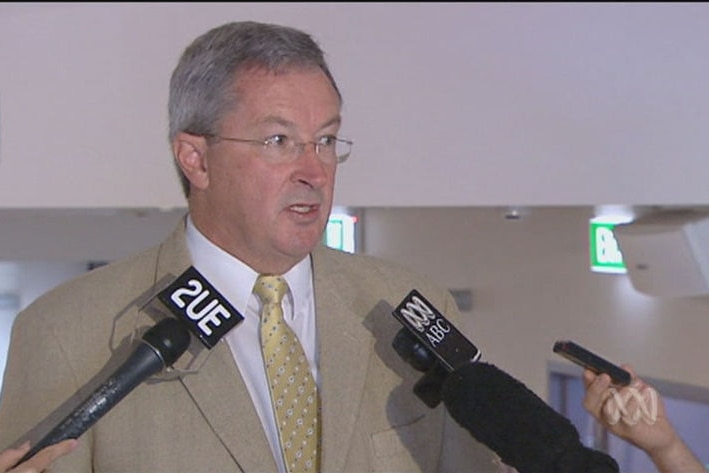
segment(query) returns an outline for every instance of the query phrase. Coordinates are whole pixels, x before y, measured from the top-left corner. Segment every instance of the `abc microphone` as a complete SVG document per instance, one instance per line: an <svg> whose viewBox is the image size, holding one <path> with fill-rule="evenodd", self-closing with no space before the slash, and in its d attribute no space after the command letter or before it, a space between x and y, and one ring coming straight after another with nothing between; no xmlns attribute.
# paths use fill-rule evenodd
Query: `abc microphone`
<svg viewBox="0 0 709 473"><path fill-rule="evenodd" d="M138 385L146 379L162 370L164 367L172 365L188 348L190 341L190 334L186 325L178 319L170 317L162 320L148 330L143 336L141 342L121 366L75 409L36 443L18 463L26 461L40 450L50 445L69 438L78 438Z"/></svg>
<svg viewBox="0 0 709 473"><path fill-rule="evenodd" d="M441 401L441 389L443 381L448 374L457 367L479 360L483 353L473 344L428 301L421 293L414 289L404 299L393 312L394 317L404 326L395 336L392 345L399 356L417 370L426 373L414 386L414 393L430 408L435 408Z"/></svg>
<svg viewBox="0 0 709 473"><path fill-rule="evenodd" d="M476 439L498 454L503 462L521 473L618 473L618 466L613 458L601 452L583 446L577 430L569 420L555 411L522 383L493 365L479 361L481 354L437 309L416 290L412 290L392 314L405 326L395 336L392 345L401 358L417 370L426 373L414 386L414 393L431 409L442 402L453 419Z"/></svg>

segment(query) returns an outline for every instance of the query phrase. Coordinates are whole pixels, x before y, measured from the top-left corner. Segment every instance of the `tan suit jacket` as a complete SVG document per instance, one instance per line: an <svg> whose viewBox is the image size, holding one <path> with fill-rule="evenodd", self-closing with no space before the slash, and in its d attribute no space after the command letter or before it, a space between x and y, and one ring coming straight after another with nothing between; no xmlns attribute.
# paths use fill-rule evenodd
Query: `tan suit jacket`
<svg viewBox="0 0 709 473"><path fill-rule="evenodd" d="M320 359L323 423L323 472L426 472L443 471L494 472L493 455L447 417L443 405L431 410L412 393L412 385L422 376L400 359L390 344L400 325L390 312L415 287L452 321L459 316L450 294L404 269L367 256L347 254L319 246L312 254ZM146 291L167 275L179 276L191 263L186 247L183 221L162 244L128 259L98 268L45 294L19 315L14 325L0 409L0 446L10 445L76 392L98 373L109 373L119 354L131 349L130 339L155 322L142 308ZM255 409L226 343L220 342L209 352L193 340L192 347L201 363L198 372L170 380L149 380L132 391L80 438L79 449L56 462L52 471L78 473L177 473L276 472L276 466Z"/></svg>

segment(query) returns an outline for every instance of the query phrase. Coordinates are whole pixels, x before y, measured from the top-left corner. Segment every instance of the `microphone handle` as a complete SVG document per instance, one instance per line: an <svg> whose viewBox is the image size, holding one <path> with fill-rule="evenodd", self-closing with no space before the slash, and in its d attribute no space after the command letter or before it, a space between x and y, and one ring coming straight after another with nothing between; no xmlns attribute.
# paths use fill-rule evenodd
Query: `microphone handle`
<svg viewBox="0 0 709 473"><path fill-rule="evenodd" d="M131 391L144 380L163 369L164 363L157 350L145 342L142 342L119 368L75 409L33 446L23 457L18 464L27 460L44 448L48 446L70 438L77 438L92 426Z"/></svg>

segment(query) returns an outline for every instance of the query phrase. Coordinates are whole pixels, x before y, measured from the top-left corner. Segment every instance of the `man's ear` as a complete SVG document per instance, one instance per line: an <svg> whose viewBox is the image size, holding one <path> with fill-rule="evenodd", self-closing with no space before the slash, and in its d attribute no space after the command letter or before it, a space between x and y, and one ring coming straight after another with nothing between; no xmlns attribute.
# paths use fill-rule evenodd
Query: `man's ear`
<svg viewBox="0 0 709 473"><path fill-rule="evenodd" d="M192 188L199 189L205 189L209 183L207 157L208 144L205 137L181 132L174 137L172 144L173 155L176 162L184 175L190 182Z"/></svg>

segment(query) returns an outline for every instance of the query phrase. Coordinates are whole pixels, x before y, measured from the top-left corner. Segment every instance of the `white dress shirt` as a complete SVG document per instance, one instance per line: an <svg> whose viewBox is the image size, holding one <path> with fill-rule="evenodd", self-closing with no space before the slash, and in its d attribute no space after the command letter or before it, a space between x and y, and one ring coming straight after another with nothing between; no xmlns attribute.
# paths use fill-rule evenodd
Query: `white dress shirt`
<svg viewBox="0 0 709 473"><path fill-rule="evenodd" d="M194 267L244 316L244 320L226 334L222 340L228 344L247 387L267 436L280 472L285 472L274 415L272 410L270 396L259 339L260 300L252 291L258 274L245 264L212 243L196 228L188 215L186 231L187 244ZM283 302L285 320L300 340L310 364L314 378L319 385L317 350L317 340L311 264L309 255L284 275L290 289Z"/></svg>

